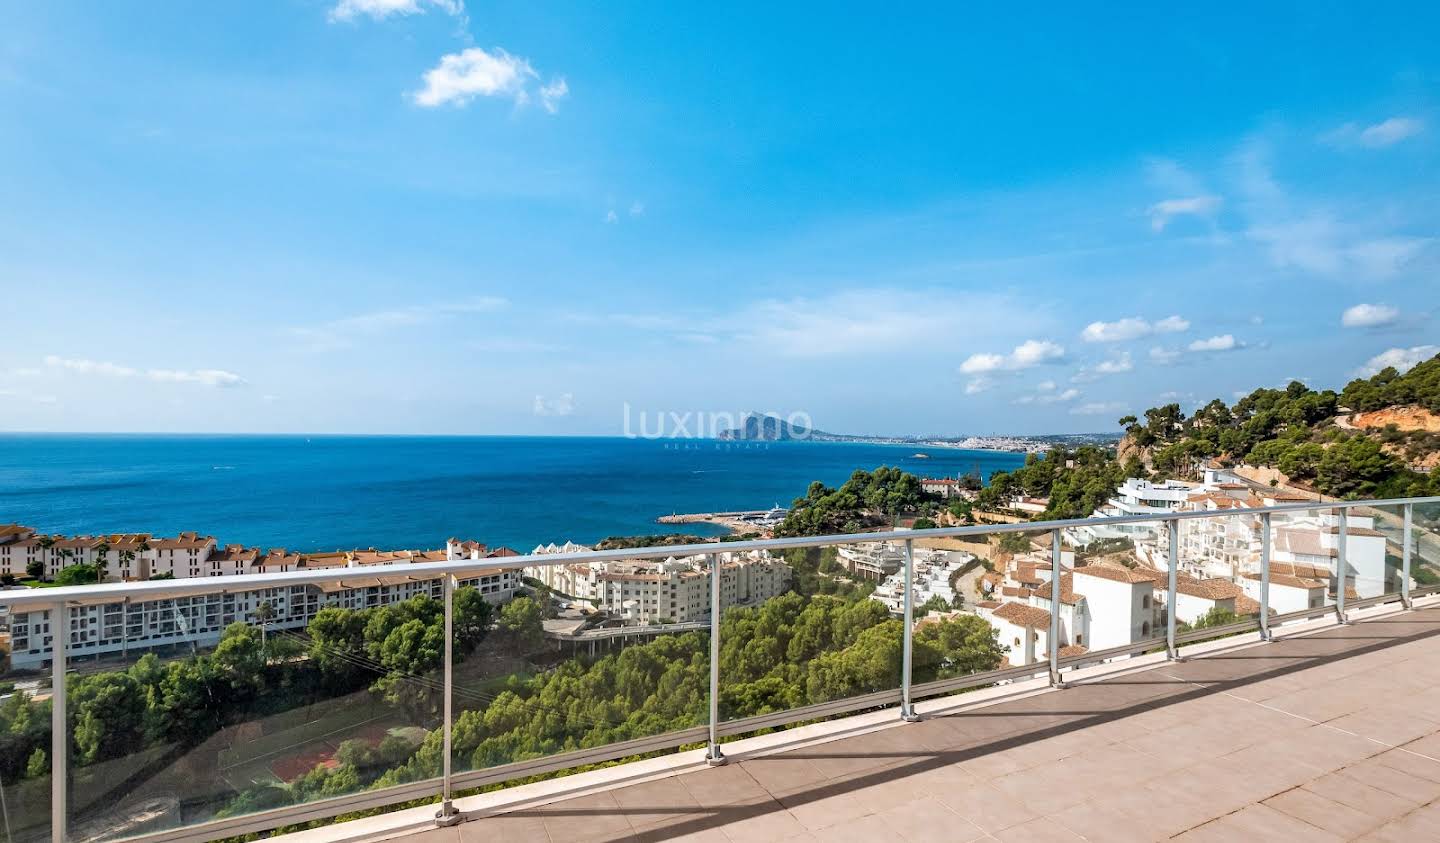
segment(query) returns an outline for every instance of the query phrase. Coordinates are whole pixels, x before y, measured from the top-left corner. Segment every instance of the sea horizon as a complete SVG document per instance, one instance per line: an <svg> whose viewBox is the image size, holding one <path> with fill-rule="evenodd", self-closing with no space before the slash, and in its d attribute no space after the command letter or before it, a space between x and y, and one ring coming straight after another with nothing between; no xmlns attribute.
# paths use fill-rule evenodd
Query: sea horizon
<svg viewBox="0 0 1440 843"><path fill-rule="evenodd" d="M786 507L816 480L836 487L855 471L890 464L921 475L954 475L974 470L984 476L1022 464L1023 453L897 443L628 438L615 436L336 434L0 433L0 522L22 523L48 533L77 534L148 533L166 536L191 529L229 544L308 551L360 548L415 549L439 547L451 536L527 551L535 545L570 540L588 544L610 535L682 533L711 537L728 532L714 524L659 525L660 515Z"/></svg>

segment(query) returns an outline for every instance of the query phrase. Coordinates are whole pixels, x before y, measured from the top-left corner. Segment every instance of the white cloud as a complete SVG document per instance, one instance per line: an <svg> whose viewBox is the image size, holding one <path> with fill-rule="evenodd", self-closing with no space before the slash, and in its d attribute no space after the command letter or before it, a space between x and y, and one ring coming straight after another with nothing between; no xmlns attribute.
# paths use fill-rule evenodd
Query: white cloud
<svg viewBox="0 0 1440 843"><path fill-rule="evenodd" d="M1234 350L1242 348L1244 344L1240 342L1231 334L1211 336L1206 339L1193 341L1188 346L1188 350L1195 352L1217 352Z"/></svg>
<svg viewBox="0 0 1440 843"><path fill-rule="evenodd" d="M1078 405L1070 410L1071 415L1092 415L1123 414L1128 407L1122 402L1114 402L1090 402Z"/></svg>
<svg viewBox="0 0 1440 843"><path fill-rule="evenodd" d="M1362 303L1353 306L1345 310L1342 315L1341 324L1345 327L1376 328L1394 324L1399 319L1399 309L1392 306L1381 304L1371 304Z"/></svg>
<svg viewBox="0 0 1440 843"><path fill-rule="evenodd" d="M572 393L565 393L553 399L547 399L543 396L538 394L534 397L533 408L533 414L537 416L571 416L575 410L575 404Z"/></svg>
<svg viewBox="0 0 1440 843"><path fill-rule="evenodd" d="M604 221L608 224L618 223L619 217L617 213L613 208L607 211Z"/></svg>
<svg viewBox="0 0 1440 843"><path fill-rule="evenodd" d="M1191 324L1177 314L1153 322L1137 317L1126 317L1113 322L1095 321L1086 326L1081 335L1085 342L1117 342L1133 340L1161 333L1173 333L1187 331Z"/></svg>
<svg viewBox="0 0 1440 843"><path fill-rule="evenodd" d="M76 358L63 358L50 354L43 360L47 366L81 374L123 378L143 377L156 382L191 383L212 387L230 387L244 385L246 380L234 373L217 369L180 370L170 369L150 369L144 371L110 362Z"/></svg>
<svg viewBox="0 0 1440 843"><path fill-rule="evenodd" d="M1029 368L1045 363L1056 362L1064 358L1064 347L1047 340L1035 340L1031 339L1017 346L1007 355L988 353L973 354L960 365L960 372L967 374L975 374L1002 371L1015 371Z"/></svg>
<svg viewBox="0 0 1440 843"><path fill-rule="evenodd" d="M1081 383L1091 382L1108 375L1119 374L1134 370L1133 359L1130 352L1126 351L1090 367L1082 368L1071 378L1072 382Z"/></svg>
<svg viewBox="0 0 1440 843"><path fill-rule="evenodd" d="M1217 213L1222 203L1222 198L1213 194L1187 197L1166 199L1153 204L1148 210L1152 231L1163 231L1174 218L1182 216L1192 216L1210 219Z"/></svg>
<svg viewBox="0 0 1440 843"><path fill-rule="evenodd" d="M464 13L463 3L458 0L340 0L330 11L328 16L330 21L350 21L361 16L366 16L374 20L383 20L392 16L422 14L428 5L455 17Z"/></svg>
<svg viewBox="0 0 1440 843"><path fill-rule="evenodd" d="M562 76L536 88L539 76L527 59L513 55L498 47L489 52L476 46L442 57L438 65L425 73L423 88L411 94L412 101L423 107L435 107L446 104L464 106L476 97L499 97L512 99L517 105L524 105L531 100L533 89L545 110L552 114L558 112L558 102L568 94L568 84Z"/></svg>
<svg viewBox="0 0 1440 843"><path fill-rule="evenodd" d="M1131 356L1129 352L1124 352L1120 356L1102 362L1093 368L1097 374L1117 374L1127 372L1133 370L1133 364Z"/></svg>
<svg viewBox="0 0 1440 843"><path fill-rule="evenodd" d="M1419 119L1401 116L1395 116L1365 127L1355 123L1347 123L1326 134L1322 139L1331 145L1341 147L1386 148L1421 133L1424 129L1424 123Z"/></svg>
<svg viewBox="0 0 1440 843"><path fill-rule="evenodd" d="M994 386L994 382L992 378L982 376L974 378L968 381L965 387L965 394L970 395L977 394L989 390Z"/></svg>
<svg viewBox="0 0 1440 843"><path fill-rule="evenodd" d="M1178 361L1182 355L1180 351L1157 346L1151 348L1148 353L1149 360L1158 365L1170 365Z"/></svg>
<svg viewBox="0 0 1440 843"><path fill-rule="evenodd" d="M223 370L211 369L201 369L197 370L148 370L147 375L150 379L163 382L188 383L200 384L209 387L226 388L244 385L246 381L237 374Z"/></svg>
<svg viewBox="0 0 1440 843"><path fill-rule="evenodd" d="M1402 373L1440 353L1440 346L1432 345L1422 345L1409 348L1392 348L1371 358L1359 369L1358 374L1365 377L1371 376L1388 367L1392 367Z"/></svg>
<svg viewBox="0 0 1440 843"><path fill-rule="evenodd" d="M633 217L643 216L645 212L646 208L645 204L638 200L633 200L629 209L629 215Z"/></svg>

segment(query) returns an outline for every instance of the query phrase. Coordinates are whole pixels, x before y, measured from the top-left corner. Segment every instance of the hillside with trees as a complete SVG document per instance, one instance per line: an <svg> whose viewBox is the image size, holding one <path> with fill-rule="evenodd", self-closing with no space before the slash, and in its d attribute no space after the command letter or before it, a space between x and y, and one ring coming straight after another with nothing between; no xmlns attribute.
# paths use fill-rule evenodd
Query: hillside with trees
<svg viewBox="0 0 1440 843"><path fill-rule="evenodd" d="M1134 458L1158 476L1195 479L1208 461L1228 467L1241 464L1275 468L1295 483L1336 498L1389 497L1434 494L1438 488L1436 475L1416 470L1440 444L1440 437L1426 430L1403 431L1391 426L1377 431L1345 427L1342 409L1371 411L1395 406L1440 407L1440 359L1439 355L1401 374L1390 367L1370 378L1353 380L1338 394L1332 390L1314 390L1296 380L1282 389L1257 389L1230 405L1216 398L1187 418L1177 403L1147 410L1142 419L1132 415L1119 420L1127 431L1118 453ZM1141 476L1130 466L1124 476Z"/></svg>
<svg viewBox="0 0 1440 843"><path fill-rule="evenodd" d="M775 530L775 536L808 536L862 532L872 529L890 527L903 514L931 514L939 507L940 497L924 492L918 478L898 468L882 466L873 471L857 470L836 490L818 481L812 481L804 497L795 499L785 519Z"/></svg>

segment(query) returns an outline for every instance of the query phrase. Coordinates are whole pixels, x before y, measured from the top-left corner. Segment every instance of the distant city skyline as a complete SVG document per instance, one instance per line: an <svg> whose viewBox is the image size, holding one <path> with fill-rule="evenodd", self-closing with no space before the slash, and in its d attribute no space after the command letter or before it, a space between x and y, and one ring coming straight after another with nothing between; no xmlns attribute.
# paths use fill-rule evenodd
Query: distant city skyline
<svg viewBox="0 0 1440 843"><path fill-rule="evenodd" d="M1440 353L1440 121L1435 7L1283 6L1174 15L1145 5L1103 14L1059 6L1022 15L954 7L876 18L871 7L669 6L542 7L443 0L286 0L268 5L82 4L66 1L12 8L0 33L0 282L8 312L0 356L0 431L622 435L627 413L802 412L818 428L843 434L1044 434L1116 431L1118 417L1171 401L1193 406L1298 379L1319 388Z"/></svg>

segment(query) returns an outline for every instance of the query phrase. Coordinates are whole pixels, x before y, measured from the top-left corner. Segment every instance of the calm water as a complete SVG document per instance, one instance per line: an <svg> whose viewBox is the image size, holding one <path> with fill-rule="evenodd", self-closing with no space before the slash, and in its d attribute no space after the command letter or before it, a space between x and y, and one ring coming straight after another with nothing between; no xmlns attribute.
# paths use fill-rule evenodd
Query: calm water
<svg viewBox="0 0 1440 843"><path fill-rule="evenodd" d="M614 438L0 435L0 523L20 522L47 532L94 534L131 531L170 535L186 529L212 534L224 543L311 550L363 547L396 548L435 547L451 535L527 551L537 543L570 539L587 543L608 535L675 531L715 534L709 525L659 526L654 519L666 513L768 508L791 503L815 479L837 486L855 469L891 465L929 476L979 470L983 476L1021 464L1023 455L949 449L923 449L931 459L915 459L916 447L833 443L740 443L655 441Z"/></svg>

